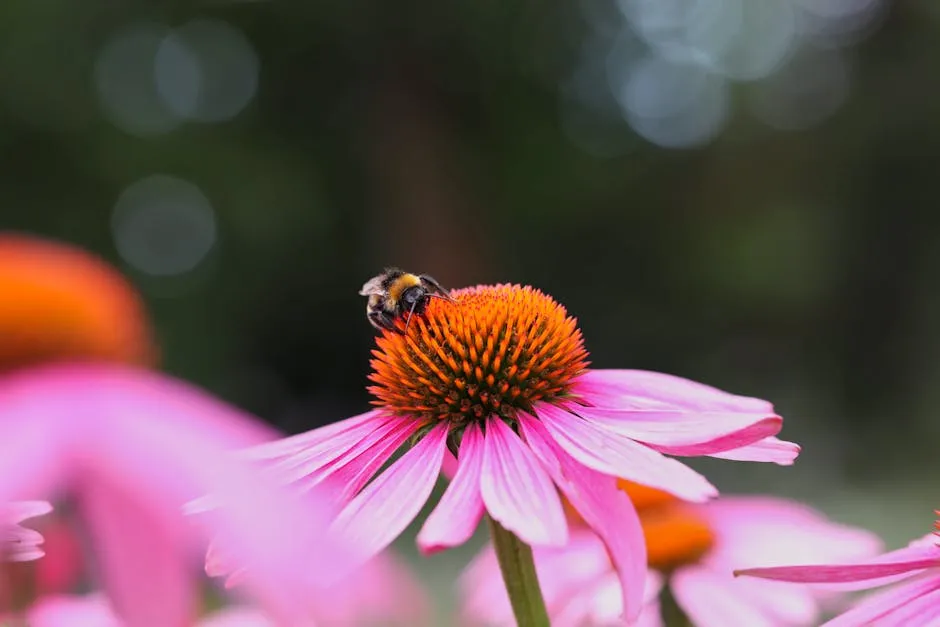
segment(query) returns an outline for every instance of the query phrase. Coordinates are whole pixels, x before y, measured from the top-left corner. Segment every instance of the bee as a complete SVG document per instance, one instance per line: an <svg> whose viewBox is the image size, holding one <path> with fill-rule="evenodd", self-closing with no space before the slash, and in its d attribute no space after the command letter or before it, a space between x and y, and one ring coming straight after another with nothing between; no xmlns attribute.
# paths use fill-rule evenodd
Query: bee
<svg viewBox="0 0 940 627"><path fill-rule="evenodd" d="M386 329L398 332L394 321L407 313L405 333L407 332L412 316L422 314L431 298L439 298L454 302L448 291L433 278L427 275L415 275L396 268L387 268L384 272L374 277L365 283L359 293L368 297L366 311L369 322L377 329Z"/></svg>

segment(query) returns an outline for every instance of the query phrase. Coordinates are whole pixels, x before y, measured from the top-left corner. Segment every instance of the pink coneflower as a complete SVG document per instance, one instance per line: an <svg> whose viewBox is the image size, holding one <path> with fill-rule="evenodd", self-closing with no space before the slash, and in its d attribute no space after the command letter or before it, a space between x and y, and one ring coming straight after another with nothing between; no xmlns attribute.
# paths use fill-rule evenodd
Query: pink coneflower
<svg viewBox="0 0 940 627"><path fill-rule="evenodd" d="M191 623L196 591L192 558L203 550L209 537L221 537L250 572L243 589L261 607L286 624L304 626L318 602L328 604L310 584L342 562L339 544L322 542L326 524L325 509L312 499L300 501L277 483L235 461L229 451L273 439L273 431L255 419L182 382L140 368L154 363L156 352L140 298L119 273L95 257L71 247L26 236L4 235L0 237L0 428L0 507L27 498L72 497L93 549L95 574L125 624L131 627L182 627ZM188 500L212 492L219 508L198 518L184 516L182 508Z"/></svg>
<svg viewBox="0 0 940 627"><path fill-rule="evenodd" d="M717 492L703 476L663 454L691 456L704 455L790 464L799 447L773 438L783 423L767 401L734 395L675 376L634 370L590 370L580 330L562 306L535 288L499 284L452 291L453 302L434 298L423 316L415 316L406 335L404 320L399 320L398 332L386 331L378 338L370 386L375 410L252 450L252 458L272 460L282 476L308 487L323 486L344 506L333 527L357 546L363 559L390 544L415 517L430 495L448 450L458 457L458 468L447 490L422 527L417 544L427 553L467 541L484 513L523 543L536 546L562 546L569 538L559 490L606 544L624 587L626 615L634 619L641 609L646 560L642 532L630 500L614 486L616 477L624 477L666 490L686 500L705 501ZM408 452L372 479L403 443L412 444Z"/></svg>
<svg viewBox="0 0 940 627"><path fill-rule="evenodd" d="M21 561L28 561L37 559L43 556L44 552L41 547L44 541L42 534L35 530L18 524L26 520L49 513L53 509L48 501L24 501L8 503L4 506L0 500L0 560Z"/></svg>
<svg viewBox="0 0 940 627"><path fill-rule="evenodd" d="M881 627L916 627L940 624L940 523L937 524L938 531L910 543L907 547L880 555L871 559L855 560L833 560L827 565L810 564L749 568L737 570L735 575L745 575L778 581L806 584L826 584L818 586L824 589L858 590L875 588L894 583L898 584L862 600L850 610L825 623L825 627L860 627L874 625ZM791 556L782 563L802 562L799 556Z"/></svg>
<svg viewBox="0 0 940 627"><path fill-rule="evenodd" d="M646 605L638 624L648 627L658 627L664 624L659 598L664 585L669 587L669 597L696 627L727 627L733 625L791 627L817 625L822 603L830 595L804 587L788 587L767 582L735 580L732 569L748 563L778 564L799 556L808 561L860 558L877 553L881 542L867 531L835 524L810 508L788 500L757 496L725 496L705 504L684 503L664 492L621 481L638 510L645 537L649 568L646 586ZM573 533L571 542L564 547L536 550L536 565L554 627L618 625L624 602L614 569L598 536L585 529ZM489 625L508 626L515 624L505 591L498 583L498 567L492 547L487 547L474 561L461 579L464 613L472 621Z"/></svg>

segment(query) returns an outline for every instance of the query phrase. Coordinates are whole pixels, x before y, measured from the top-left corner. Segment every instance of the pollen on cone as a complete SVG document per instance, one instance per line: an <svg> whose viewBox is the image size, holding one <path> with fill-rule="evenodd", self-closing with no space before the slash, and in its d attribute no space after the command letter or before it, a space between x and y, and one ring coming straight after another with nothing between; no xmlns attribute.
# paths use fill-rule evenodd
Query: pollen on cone
<svg viewBox="0 0 940 627"><path fill-rule="evenodd" d="M531 411L532 403L550 400L566 395L572 380L587 368L587 355L577 323L560 304L535 288L514 285L472 287L451 292L454 301L432 299L424 314L411 321L407 334L387 331L377 339L378 347L373 354L370 392L376 397L375 404L402 415L413 415L426 420L448 420L459 425L495 414L512 420L517 410ZM405 322L399 319L397 328L404 332Z"/></svg>
<svg viewBox="0 0 940 627"><path fill-rule="evenodd" d="M143 302L135 290L118 271L91 254L65 244L17 234L0 234L0 337L0 371L61 359L81 359L107 361L149 366L156 361L156 352Z"/></svg>

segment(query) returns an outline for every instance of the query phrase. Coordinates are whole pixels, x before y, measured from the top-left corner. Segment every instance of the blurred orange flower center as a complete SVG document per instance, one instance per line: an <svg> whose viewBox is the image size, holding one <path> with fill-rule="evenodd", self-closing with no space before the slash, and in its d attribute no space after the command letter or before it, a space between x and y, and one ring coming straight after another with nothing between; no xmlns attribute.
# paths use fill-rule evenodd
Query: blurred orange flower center
<svg viewBox="0 0 940 627"><path fill-rule="evenodd" d="M714 533L705 518L695 506L684 502L665 492L620 479L617 486L628 494L636 507L643 528L648 556L648 566L661 571L668 571L683 565L696 562L710 550L715 540Z"/></svg>
<svg viewBox="0 0 940 627"><path fill-rule="evenodd" d="M1 235L0 240L0 338L0 372L51 361L70 359L100 360L143 365L153 363L155 351L143 304L134 289L116 270L84 251L57 243L16 235Z"/></svg>
<svg viewBox="0 0 940 627"><path fill-rule="evenodd" d="M513 285L467 287L452 292L455 303L433 298L423 316L415 316L406 335L387 331L379 337L373 354L370 392L376 397L373 403L399 414L416 416L426 420L448 420L459 426L494 414L513 419L517 410L530 411L534 402L551 400L566 395L572 380L588 366L587 355L577 323L560 304L535 288ZM399 320L399 329L404 329L404 320Z"/></svg>

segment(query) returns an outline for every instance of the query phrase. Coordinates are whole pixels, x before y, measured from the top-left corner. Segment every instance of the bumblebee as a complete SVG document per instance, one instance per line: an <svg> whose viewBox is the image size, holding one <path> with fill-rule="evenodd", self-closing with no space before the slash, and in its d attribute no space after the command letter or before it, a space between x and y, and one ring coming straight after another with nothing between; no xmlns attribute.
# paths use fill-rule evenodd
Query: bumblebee
<svg viewBox="0 0 940 627"><path fill-rule="evenodd" d="M366 282L358 294L368 297L366 311L369 322L377 329L385 329L400 332L395 324L396 319L407 314L405 329L406 334L412 315L422 314L431 298L440 298L453 301L448 291L430 276L411 274L397 268L387 268L384 272Z"/></svg>

